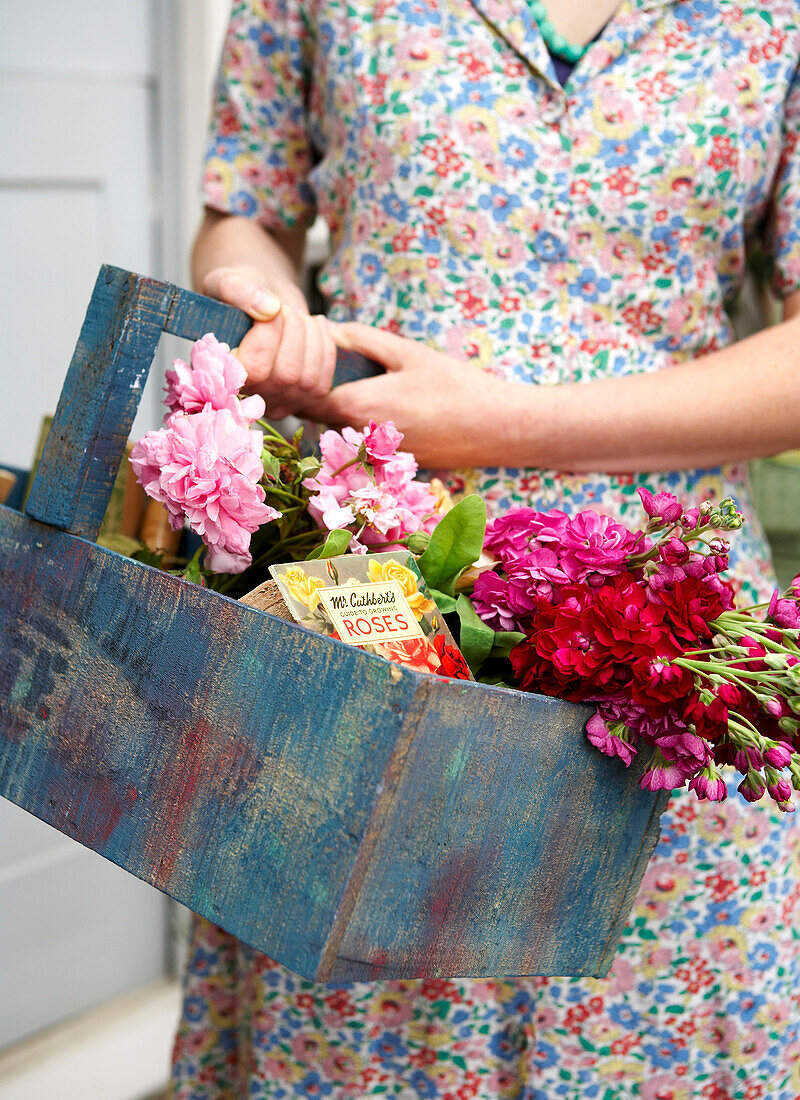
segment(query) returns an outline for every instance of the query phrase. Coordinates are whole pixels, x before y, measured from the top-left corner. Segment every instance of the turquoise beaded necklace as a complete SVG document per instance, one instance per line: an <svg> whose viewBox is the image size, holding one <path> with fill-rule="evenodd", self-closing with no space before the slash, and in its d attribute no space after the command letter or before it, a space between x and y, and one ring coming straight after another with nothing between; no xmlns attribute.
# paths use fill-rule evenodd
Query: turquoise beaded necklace
<svg viewBox="0 0 800 1100"><path fill-rule="evenodd" d="M574 65L586 54L591 43L582 46L570 43L564 36L557 32L549 18L542 0L527 0L530 9L549 52Z"/></svg>

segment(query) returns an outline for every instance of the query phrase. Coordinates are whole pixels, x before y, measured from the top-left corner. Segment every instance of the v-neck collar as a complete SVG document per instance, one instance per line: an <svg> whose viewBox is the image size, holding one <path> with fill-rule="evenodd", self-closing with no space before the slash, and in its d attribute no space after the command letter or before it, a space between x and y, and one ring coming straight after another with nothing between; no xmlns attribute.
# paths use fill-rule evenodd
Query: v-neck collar
<svg viewBox="0 0 800 1100"><path fill-rule="evenodd" d="M676 0L622 0L597 38L574 68L566 86L570 90L594 73L607 67L628 47L650 28L661 12ZM530 68L546 79L556 89L562 91L551 57L529 5L525 0L470 0L473 6L488 23L500 34Z"/></svg>

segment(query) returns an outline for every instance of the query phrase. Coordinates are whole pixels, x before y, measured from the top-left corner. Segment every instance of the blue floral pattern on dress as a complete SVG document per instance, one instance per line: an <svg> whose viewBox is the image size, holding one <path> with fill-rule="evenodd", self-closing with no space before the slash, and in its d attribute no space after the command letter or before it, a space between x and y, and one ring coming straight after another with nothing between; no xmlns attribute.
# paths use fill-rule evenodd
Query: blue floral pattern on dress
<svg viewBox="0 0 800 1100"><path fill-rule="evenodd" d="M320 281L334 318L353 318L414 337L516 382L553 385L662 369L723 347L734 338L724 308L741 287L747 241L761 236L779 296L800 290L800 14L796 0L625 0L562 89L525 0L253 0L234 4L217 89L203 194L208 206L253 217L270 229L309 225L318 210L330 226L333 247ZM795 1100L800 1094L800 831L791 817L743 803L734 790L724 805L701 804L683 791L674 795L608 979L425 980L327 986L304 981L200 918L195 921L184 1012L175 1046L172 1095L177 1100L400 1097L404 1100L626 1100ZM447 472L451 488L481 493L494 513L522 502L574 511L595 506L633 524L640 520L637 486L671 490L687 502L730 495L751 511L743 466L622 476L511 469ZM768 594L772 573L760 529L753 518L734 543L735 572L747 596Z"/></svg>

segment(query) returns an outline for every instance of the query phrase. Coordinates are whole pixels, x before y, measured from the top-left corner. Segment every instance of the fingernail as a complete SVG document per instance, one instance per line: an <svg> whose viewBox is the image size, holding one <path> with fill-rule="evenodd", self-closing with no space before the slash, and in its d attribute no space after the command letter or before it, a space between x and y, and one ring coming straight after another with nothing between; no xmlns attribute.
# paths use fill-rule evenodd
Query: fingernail
<svg viewBox="0 0 800 1100"><path fill-rule="evenodd" d="M260 290L253 295L251 303L251 309L253 313L257 313L266 320L270 320L280 312L281 307L281 303L278 298L266 291Z"/></svg>

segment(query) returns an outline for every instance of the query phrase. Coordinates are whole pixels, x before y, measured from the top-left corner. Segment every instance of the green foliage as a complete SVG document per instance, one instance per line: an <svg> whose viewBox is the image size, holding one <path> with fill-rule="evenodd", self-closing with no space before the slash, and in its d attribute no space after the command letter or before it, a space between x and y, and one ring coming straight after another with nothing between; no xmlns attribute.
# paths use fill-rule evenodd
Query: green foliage
<svg viewBox="0 0 800 1100"><path fill-rule="evenodd" d="M484 502L475 494L464 498L442 517L432 534L427 548L418 560L417 564L428 586L450 596L455 597L455 583L464 571L477 561L482 549L486 523L486 510Z"/></svg>
<svg viewBox="0 0 800 1100"><path fill-rule="evenodd" d="M312 550L306 557L306 561L330 558L345 554L352 538L352 533L344 529L336 529L329 532L323 545Z"/></svg>
<svg viewBox="0 0 800 1100"><path fill-rule="evenodd" d="M137 556L141 550L146 550L144 544L137 539L120 533L111 533L100 535L97 540L97 544L105 548L113 551L123 556L137 560L143 560Z"/></svg>
<svg viewBox="0 0 800 1100"><path fill-rule="evenodd" d="M192 558L187 564L185 569L180 573L186 580L196 584L203 584L203 578L208 575L201 565L201 558L205 551L205 546L201 546L197 550Z"/></svg>
<svg viewBox="0 0 800 1100"><path fill-rule="evenodd" d="M495 633L491 628L478 617L469 599L463 594L456 599L456 611L458 615L460 624L460 635L459 644L462 652L475 676L492 651Z"/></svg>
<svg viewBox="0 0 800 1100"><path fill-rule="evenodd" d="M489 656L492 658L508 658L512 649L525 639L525 635L520 632L506 631L494 632L494 639L492 649Z"/></svg>
<svg viewBox="0 0 800 1100"><path fill-rule="evenodd" d="M439 609L443 615L452 614L456 609L456 601L454 597L436 589L430 589L432 597L435 601Z"/></svg>

